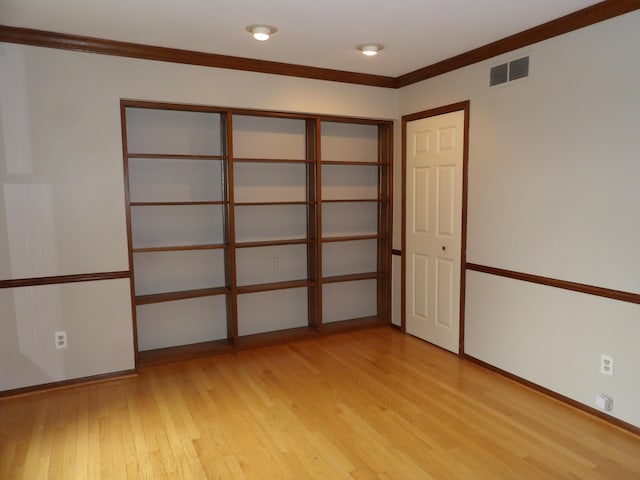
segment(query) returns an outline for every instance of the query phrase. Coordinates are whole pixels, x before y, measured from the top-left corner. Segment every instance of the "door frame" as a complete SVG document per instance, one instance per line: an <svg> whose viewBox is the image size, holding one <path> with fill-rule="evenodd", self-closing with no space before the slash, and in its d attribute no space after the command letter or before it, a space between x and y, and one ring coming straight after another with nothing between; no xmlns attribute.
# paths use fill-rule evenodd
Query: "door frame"
<svg viewBox="0 0 640 480"><path fill-rule="evenodd" d="M464 117L462 177L462 201L460 273L460 293L459 348L458 357L464 357L465 318L466 262L467 228L468 175L469 132L470 100L464 101L414 113L402 116L402 162L401 209L401 224L402 236L401 247L402 251L401 264L401 330L406 334L406 226L407 222L406 215L406 188L407 174L406 170L407 156L407 123L413 121L458 111L464 111Z"/></svg>

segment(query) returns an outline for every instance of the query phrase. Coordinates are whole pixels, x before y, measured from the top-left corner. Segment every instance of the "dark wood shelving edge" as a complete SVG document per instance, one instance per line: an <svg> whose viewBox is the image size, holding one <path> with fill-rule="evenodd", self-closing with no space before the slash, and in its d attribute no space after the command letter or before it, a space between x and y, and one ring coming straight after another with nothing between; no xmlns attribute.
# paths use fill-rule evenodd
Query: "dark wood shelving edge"
<svg viewBox="0 0 640 480"><path fill-rule="evenodd" d="M319 334L316 330L310 327L300 327L295 328L266 332L238 337L237 343L238 349L242 350L289 342L315 337Z"/></svg>
<svg viewBox="0 0 640 480"><path fill-rule="evenodd" d="M143 351L139 351L137 361L138 367L144 367L201 357L226 353L232 353L236 350L231 339L223 339L186 345L149 350Z"/></svg>
<svg viewBox="0 0 640 480"><path fill-rule="evenodd" d="M384 236L376 234L370 235L363 235L345 236L327 237L323 237L320 241L324 243L335 242L340 242L353 241L364 240L377 239L384 238Z"/></svg>
<svg viewBox="0 0 640 480"><path fill-rule="evenodd" d="M187 299L226 294L231 293L231 290L225 287L217 287L213 288L198 289L174 292L142 295L134 297L136 305L142 305Z"/></svg>
<svg viewBox="0 0 640 480"><path fill-rule="evenodd" d="M255 202L234 202L234 206L269 206L290 205L312 205L316 202L312 201L308 201L304 200L305 201L277 201Z"/></svg>
<svg viewBox="0 0 640 480"><path fill-rule="evenodd" d="M201 245L172 246L150 247L133 248L132 251L134 253L146 253L157 252L180 251L210 250L229 248L226 244L205 244Z"/></svg>
<svg viewBox="0 0 640 480"><path fill-rule="evenodd" d="M391 324L382 320L377 316L371 316L367 317L363 317L332 322L322 324L322 334L330 334L341 333L349 331L377 327L389 326Z"/></svg>
<svg viewBox="0 0 640 480"><path fill-rule="evenodd" d="M130 153L126 156L131 159L160 159L183 160L223 160L226 158L222 155L202 155L180 154L171 154L149 153Z"/></svg>
<svg viewBox="0 0 640 480"><path fill-rule="evenodd" d="M314 243L314 239L308 239L304 238L302 239L276 240L265 241L243 242L236 242L235 247L238 248L253 248L257 247L278 246L293 245Z"/></svg>
<svg viewBox="0 0 640 480"><path fill-rule="evenodd" d="M274 159L266 158L234 158L231 160L235 163L291 163L304 164L315 163L315 160L299 159L286 159L272 158Z"/></svg>
<svg viewBox="0 0 640 480"><path fill-rule="evenodd" d="M183 206L206 205L224 205L229 202L223 201L186 201L166 202L130 202L129 205L132 206Z"/></svg>
<svg viewBox="0 0 640 480"><path fill-rule="evenodd" d="M240 294L253 293L287 289L308 287L314 285L313 281L306 279L298 280L266 283L262 284L256 284L240 286L237 287L237 293Z"/></svg>
<svg viewBox="0 0 640 480"><path fill-rule="evenodd" d="M321 160L321 165L338 165L361 166L372 166L376 167L387 166L389 164L381 162L373 162L351 161L327 160Z"/></svg>
<svg viewBox="0 0 640 480"><path fill-rule="evenodd" d="M376 198L372 198L364 199L360 198L348 199L341 198L343 199L323 199L322 202L325 203L362 203L367 202L374 203L383 202L384 200Z"/></svg>
<svg viewBox="0 0 640 480"><path fill-rule="evenodd" d="M379 272L366 272L362 273L354 274L350 274L335 276L325 277L322 279L322 283L334 283L365 280L381 278L383 275Z"/></svg>

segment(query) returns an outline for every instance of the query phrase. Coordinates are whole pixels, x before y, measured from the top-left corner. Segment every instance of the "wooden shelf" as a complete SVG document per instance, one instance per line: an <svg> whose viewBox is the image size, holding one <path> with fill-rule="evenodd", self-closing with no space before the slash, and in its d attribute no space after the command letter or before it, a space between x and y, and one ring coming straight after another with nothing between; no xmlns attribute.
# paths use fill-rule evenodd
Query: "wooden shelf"
<svg viewBox="0 0 640 480"><path fill-rule="evenodd" d="M236 248L250 248L261 247L276 246L291 245L306 244L313 243L314 240L310 239L302 238L300 239L287 239L279 240L263 241L241 242L236 243Z"/></svg>
<svg viewBox="0 0 640 480"><path fill-rule="evenodd" d="M339 236L322 237L320 241L324 243L335 242L343 242L349 241L368 240L373 239L386 238L382 235L378 234L370 234L368 235Z"/></svg>
<svg viewBox="0 0 640 480"><path fill-rule="evenodd" d="M181 201L177 202L130 202L130 206L180 206L203 205L223 205L229 202L225 201Z"/></svg>
<svg viewBox="0 0 640 480"><path fill-rule="evenodd" d="M355 198L353 199L322 199L322 203L349 203L368 202L377 203L383 201L383 200L377 198L373 198L361 199Z"/></svg>
<svg viewBox="0 0 640 480"><path fill-rule="evenodd" d="M383 276L380 272L366 272L364 273L350 274L337 276L325 277L322 280L323 283L333 283L355 281L366 280L379 278Z"/></svg>
<svg viewBox="0 0 640 480"><path fill-rule="evenodd" d="M230 289L223 287L216 287L212 288L198 289L172 292L142 295L134 297L136 305L143 305L157 303L180 300L225 294L231 293Z"/></svg>
<svg viewBox="0 0 640 480"><path fill-rule="evenodd" d="M231 160L235 163L287 163L310 164L315 163L315 160L297 159L287 159L265 158L234 158Z"/></svg>
<svg viewBox="0 0 640 480"><path fill-rule="evenodd" d="M138 352L138 366L144 367L164 363L223 353L231 353L235 351L233 343L230 339L218 340L158 349L142 351Z"/></svg>
<svg viewBox="0 0 640 480"><path fill-rule="evenodd" d="M235 202L233 206L268 206L289 205L312 205L316 202L310 201L270 201L266 202Z"/></svg>
<svg viewBox="0 0 640 480"><path fill-rule="evenodd" d="M388 325L388 323L382 320L377 316L371 316L367 317L364 317L339 321L322 324L322 333L326 334L339 333L354 330Z"/></svg>
<svg viewBox="0 0 640 480"><path fill-rule="evenodd" d="M144 247L132 248L132 253L164 252L173 251L184 251L201 250L224 249L229 247L225 244L203 244L201 245L168 246L148 247Z"/></svg>
<svg viewBox="0 0 640 480"><path fill-rule="evenodd" d="M256 348L280 343L293 341L307 338L311 338L318 335L318 332L314 329L310 327L300 327L288 329L268 332L238 337L238 349L245 349Z"/></svg>
<svg viewBox="0 0 640 480"><path fill-rule="evenodd" d="M127 158L134 159L162 159L185 160L223 160L226 158L222 155L201 155L179 154L169 154L147 153L129 153Z"/></svg>
<svg viewBox="0 0 640 480"><path fill-rule="evenodd" d="M291 341L327 334L388 324L390 313L391 262L393 121L385 120L121 100L123 146L136 150L124 154L129 251L135 278L133 324L143 346L157 336L169 339L165 344L179 343L185 332L192 341L208 339L211 327L226 339L136 352L136 365L143 366ZM172 292L135 295L135 290L150 292L162 290L167 281L174 281ZM325 319L360 317L323 324L323 301L336 309L325 308ZM346 274L321 277L323 259L327 268ZM283 258L278 276L268 275L278 261L277 254ZM153 153L185 150L210 154ZM187 290L194 285L220 285L224 286ZM239 332L264 332L240 337ZM256 283L281 278L294 280ZM191 285L184 284L183 278L192 278ZM177 302L202 297L201 301ZM330 242L357 242L337 245ZM133 238L141 239L134 248ZM319 288L325 283L334 287Z"/></svg>
<svg viewBox="0 0 640 480"><path fill-rule="evenodd" d="M237 293L240 294L261 292L277 290L299 288L312 286L315 284L313 281L306 279L297 280L259 284L240 286L237 287Z"/></svg>
<svg viewBox="0 0 640 480"><path fill-rule="evenodd" d="M321 163L323 165L333 165L366 166L387 166L387 163L377 162L372 162L350 161L344 161L326 160L322 160Z"/></svg>

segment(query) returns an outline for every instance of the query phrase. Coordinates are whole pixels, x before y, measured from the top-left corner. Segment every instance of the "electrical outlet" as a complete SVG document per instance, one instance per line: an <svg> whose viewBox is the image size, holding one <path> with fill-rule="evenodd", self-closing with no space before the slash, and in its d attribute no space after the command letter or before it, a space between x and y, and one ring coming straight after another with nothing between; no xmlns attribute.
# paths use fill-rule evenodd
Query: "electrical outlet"
<svg viewBox="0 0 640 480"><path fill-rule="evenodd" d="M601 354L600 359L600 372L605 375L610 376L614 376L614 358L611 356L605 354Z"/></svg>
<svg viewBox="0 0 640 480"><path fill-rule="evenodd" d="M55 348L58 349L66 349L68 345L67 344L67 332L65 331L56 331L55 334Z"/></svg>
<svg viewBox="0 0 640 480"><path fill-rule="evenodd" d="M274 271L278 271L279 269L279 258L275 256L273 257L271 257L271 270Z"/></svg>

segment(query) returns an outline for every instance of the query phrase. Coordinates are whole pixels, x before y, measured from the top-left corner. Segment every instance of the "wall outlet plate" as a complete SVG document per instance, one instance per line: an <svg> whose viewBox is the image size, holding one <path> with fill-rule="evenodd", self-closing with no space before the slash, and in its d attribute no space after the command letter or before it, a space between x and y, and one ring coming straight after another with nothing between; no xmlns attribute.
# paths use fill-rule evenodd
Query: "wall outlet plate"
<svg viewBox="0 0 640 480"><path fill-rule="evenodd" d="M614 359L611 355L601 354L600 359L600 373L609 376L614 376Z"/></svg>
<svg viewBox="0 0 640 480"><path fill-rule="evenodd" d="M54 335L55 337L55 348L58 349L66 349L68 345L67 344L67 332L65 331L56 331Z"/></svg>

